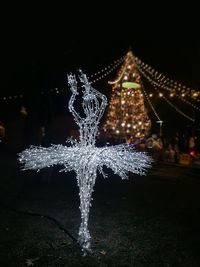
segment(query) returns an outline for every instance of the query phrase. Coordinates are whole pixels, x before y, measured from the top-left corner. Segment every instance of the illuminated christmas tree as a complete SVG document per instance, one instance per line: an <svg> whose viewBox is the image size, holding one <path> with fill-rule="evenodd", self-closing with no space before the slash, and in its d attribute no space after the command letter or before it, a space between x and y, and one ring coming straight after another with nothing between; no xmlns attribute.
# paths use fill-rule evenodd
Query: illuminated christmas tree
<svg viewBox="0 0 200 267"><path fill-rule="evenodd" d="M106 134L108 138L115 139L115 141L119 142L123 141L127 143L133 142L136 140L144 138L147 136L151 127L151 122L148 116L147 111L144 104L144 96L142 90L142 83L141 78L136 66L135 59L133 54L130 50L126 56L124 62L121 67L117 75L116 80L108 83L112 85L112 93L109 105L105 122L103 127Z"/></svg>

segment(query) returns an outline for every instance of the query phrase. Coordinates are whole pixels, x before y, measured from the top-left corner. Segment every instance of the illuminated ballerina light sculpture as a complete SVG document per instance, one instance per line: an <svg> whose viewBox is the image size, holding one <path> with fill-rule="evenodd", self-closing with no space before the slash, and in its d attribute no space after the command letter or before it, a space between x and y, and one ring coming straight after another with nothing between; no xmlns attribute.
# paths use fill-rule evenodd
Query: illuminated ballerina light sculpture
<svg viewBox="0 0 200 267"><path fill-rule="evenodd" d="M55 165L63 165L62 171L66 172L74 170L76 174L77 182L79 189L80 202L81 222L78 234L78 241L81 246L82 250L85 255L91 252L91 237L88 229L89 213L90 205L91 207L92 194L97 174L97 169L105 178L106 176L103 170L103 166L112 169L114 173L118 175L123 179L128 179L128 172L130 172L142 175L146 174L146 169L151 166L151 158L143 152L137 152L132 150L134 149L125 144L112 146L98 147L95 146L96 137L98 130L98 125L107 105L107 100L105 96L93 88L89 82L86 75L81 70L79 78L82 83L83 92L82 99L83 97L82 106L85 117L81 117L79 113L74 110L74 103L78 94L79 96L76 77L72 74L68 75L68 83L71 89L72 95L69 101L69 111L73 114L75 121L79 127L80 136L79 140L70 140L71 146L56 145L52 145L49 147L33 146L19 153L19 161L24 164L23 170L35 170L39 171L43 168Z"/></svg>

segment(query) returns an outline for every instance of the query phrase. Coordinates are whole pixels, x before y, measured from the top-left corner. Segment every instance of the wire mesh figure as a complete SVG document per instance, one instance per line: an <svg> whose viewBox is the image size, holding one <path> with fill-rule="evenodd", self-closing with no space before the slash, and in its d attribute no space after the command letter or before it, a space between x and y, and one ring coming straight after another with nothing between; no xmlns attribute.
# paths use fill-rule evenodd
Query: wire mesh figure
<svg viewBox="0 0 200 267"><path fill-rule="evenodd" d="M91 204L93 190L97 176L97 172L101 173L105 178L106 176L103 170L104 166L113 170L114 174L118 175L123 179L127 179L129 171L130 172L142 175L146 174L146 169L151 166L151 158L143 152L135 152L131 146L124 144L112 146L96 147L95 144L98 127L99 122L105 110L107 104L107 100L105 96L92 87L88 80L86 75L81 70L79 78L82 85L83 100L82 105L84 114L83 118L75 109L74 106L76 98L79 95L76 77L72 74L68 75L68 83L71 89L72 95L69 101L69 111L73 114L75 121L79 127L80 140L70 140L71 144L70 146L58 145L52 145L49 147L33 146L19 153L19 161L24 164L24 170L30 169L39 171L40 169L57 165L63 165L63 168L59 171L64 171L66 172L74 170L76 174L77 182L79 189L80 202L81 222L78 234L78 241L82 248L84 255L85 255L91 252L91 238L88 227L89 217L89 212Z"/></svg>

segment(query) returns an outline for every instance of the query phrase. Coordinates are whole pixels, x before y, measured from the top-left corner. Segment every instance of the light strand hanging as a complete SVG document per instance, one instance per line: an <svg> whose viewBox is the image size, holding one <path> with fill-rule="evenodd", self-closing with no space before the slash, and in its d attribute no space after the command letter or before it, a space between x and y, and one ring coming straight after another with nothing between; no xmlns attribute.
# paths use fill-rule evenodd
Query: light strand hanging
<svg viewBox="0 0 200 267"><path fill-rule="evenodd" d="M182 84L175 81L167 77L161 73L157 71L150 66L143 62L137 57L136 56L135 61L139 70L142 71L144 76L148 76L150 78L149 80L156 82L159 87L161 88L172 92L172 91L177 94L184 94L184 95L189 97L193 100L196 101L200 101L200 92L199 90L195 90Z"/></svg>
<svg viewBox="0 0 200 267"><path fill-rule="evenodd" d="M180 114L189 120L193 122L195 121L195 119L186 114L182 111L169 100L162 94L161 97L173 108ZM159 91L156 87L155 85L153 86L158 93Z"/></svg>

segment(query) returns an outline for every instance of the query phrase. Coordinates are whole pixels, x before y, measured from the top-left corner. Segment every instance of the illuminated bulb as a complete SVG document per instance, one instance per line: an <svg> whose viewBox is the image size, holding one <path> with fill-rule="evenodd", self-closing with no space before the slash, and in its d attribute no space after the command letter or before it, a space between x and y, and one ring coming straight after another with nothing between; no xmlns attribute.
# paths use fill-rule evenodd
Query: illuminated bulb
<svg viewBox="0 0 200 267"><path fill-rule="evenodd" d="M163 93L159 93L159 97L162 97L163 95Z"/></svg>
<svg viewBox="0 0 200 267"><path fill-rule="evenodd" d="M124 121L121 125L123 128L125 126L125 122Z"/></svg>

